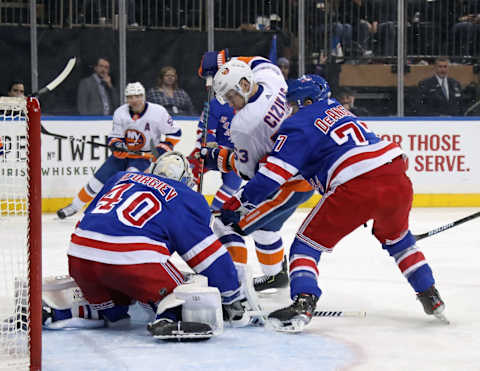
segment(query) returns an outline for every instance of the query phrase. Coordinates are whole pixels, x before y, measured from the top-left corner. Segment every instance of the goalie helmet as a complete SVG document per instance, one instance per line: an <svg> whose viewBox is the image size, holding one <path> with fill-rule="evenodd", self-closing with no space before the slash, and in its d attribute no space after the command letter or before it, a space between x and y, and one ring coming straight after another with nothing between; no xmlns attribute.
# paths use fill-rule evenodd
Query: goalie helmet
<svg viewBox="0 0 480 371"><path fill-rule="evenodd" d="M295 102L299 108L303 108L306 100L309 99L313 102L328 99L330 95L330 88L326 80L317 75L310 74L308 75L304 75L299 78L288 83L287 101L291 102Z"/></svg>
<svg viewBox="0 0 480 371"><path fill-rule="evenodd" d="M188 162L183 154L177 151L171 151L165 153L159 157L153 165L151 171L152 174L158 175L167 178L179 181L185 184L191 188L195 187L195 184L191 170Z"/></svg>
<svg viewBox="0 0 480 371"><path fill-rule="evenodd" d="M249 96L253 89L254 83L253 72L247 64L238 60L231 60L225 64L216 72L213 82L213 87L217 100L223 104L227 103L226 95L229 91L233 90L239 94L245 99L245 103L248 103ZM240 82L243 78L250 83L250 87L248 92L244 92L241 87Z"/></svg>
<svg viewBox="0 0 480 371"><path fill-rule="evenodd" d="M124 97L136 95L141 95L145 96L145 89L141 83L139 82L134 82L132 83L128 83L125 89L124 95L126 96Z"/></svg>

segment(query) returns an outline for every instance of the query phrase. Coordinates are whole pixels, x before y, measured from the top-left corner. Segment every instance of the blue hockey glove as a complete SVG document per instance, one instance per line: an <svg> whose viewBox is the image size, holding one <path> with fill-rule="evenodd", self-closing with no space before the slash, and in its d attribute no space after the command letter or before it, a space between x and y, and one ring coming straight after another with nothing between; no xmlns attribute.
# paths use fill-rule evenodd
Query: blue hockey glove
<svg viewBox="0 0 480 371"><path fill-rule="evenodd" d="M225 173L235 170L235 156L233 150L223 146L217 147L208 146L201 148L198 154L200 158L204 159L204 166L209 170L218 170Z"/></svg>
<svg viewBox="0 0 480 371"><path fill-rule="evenodd" d="M225 202L220 210L220 219L224 225L235 225L239 222L242 217L252 211L256 207L252 204L247 202L247 200L242 199L243 190L241 190L231 197Z"/></svg>
<svg viewBox="0 0 480 371"><path fill-rule="evenodd" d="M202 57L201 63L198 71L198 75L203 78L210 76L214 76L220 67L228 61L229 57L228 48L220 51L212 51L204 53Z"/></svg>

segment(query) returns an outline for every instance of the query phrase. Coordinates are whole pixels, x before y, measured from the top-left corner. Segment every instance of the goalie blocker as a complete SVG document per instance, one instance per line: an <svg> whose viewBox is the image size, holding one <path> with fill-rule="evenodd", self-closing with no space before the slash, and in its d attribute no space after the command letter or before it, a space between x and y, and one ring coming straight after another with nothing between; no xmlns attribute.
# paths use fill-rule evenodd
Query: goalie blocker
<svg viewBox="0 0 480 371"><path fill-rule="evenodd" d="M172 293L160 301L156 311L155 320L147 325L148 330L154 338L169 341L195 341L206 340L223 332L222 306L220 293L217 288L207 286L207 278L200 275L192 275L186 283L176 287ZM126 312L116 321L110 321L102 316L101 310L95 309L84 299L81 290L70 276L58 276L44 279L42 290L43 305L42 316L43 327L49 329L84 328L116 327L128 325L130 318ZM175 321L162 316L169 308L178 308L181 312L181 321Z"/></svg>

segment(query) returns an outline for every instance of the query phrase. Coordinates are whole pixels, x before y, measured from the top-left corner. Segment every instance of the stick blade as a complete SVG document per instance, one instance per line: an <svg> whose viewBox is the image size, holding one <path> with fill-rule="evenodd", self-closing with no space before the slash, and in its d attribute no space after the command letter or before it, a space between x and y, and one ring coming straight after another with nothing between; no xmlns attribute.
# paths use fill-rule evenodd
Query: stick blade
<svg viewBox="0 0 480 371"><path fill-rule="evenodd" d="M73 58L70 58L65 67L63 71L52 81L46 86L47 90L50 91L54 90L59 84L63 82L73 69L76 63L76 57L71 57Z"/></svg>

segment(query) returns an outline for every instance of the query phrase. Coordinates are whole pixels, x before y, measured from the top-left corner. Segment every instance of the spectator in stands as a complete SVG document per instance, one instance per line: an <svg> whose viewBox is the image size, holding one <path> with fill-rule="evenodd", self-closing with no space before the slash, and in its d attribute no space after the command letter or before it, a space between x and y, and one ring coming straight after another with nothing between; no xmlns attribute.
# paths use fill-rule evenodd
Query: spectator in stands
<svg viewBox="0 0 480 371"><path fill-rule="evenodd" d="M8 91L7 95L10 97L25 97L24 93L25 91L24 84L23 82L18 80L13 80L9 85Z"/></svg>
<svg viewBox="0 0 480 371"><path fill-rule="evenodd" d="M277 64L281 71L286 81L287 79L288 81L290 69L290 63L288 59L284 57L280 57L277 62Z"/></svg>
<svg viewBox="0 0 480 371"><path fill-rule="evenodd" d="M418 86L419 92L419 99L418 112L420 115L433 116L454 116L463 114L461 84L456 80L448 76L449 63L449 59L445 57L440 57L435 60L433 76L419 82Z"/></svg>
<svg viewBox="0 0 480 371"><path fill-rule="evenodd" d="M459 4L459 13L458 22L454 25L453 30L455 38L457 50L454 51L463 57L463 62L469 62L466 58L477 55L480 51L478 43L480 39L480 0L470 0L466 1L458 0Z"/></svg>
<svg viewBox="0 0 480 371"><path fill-rule="evenodd" d="M337 13L338 17L338 25L343 25L343 45L344 49L347 49L348 53L355 56L361 55L368 56L372 54L371 45L370 46L371 35L376 33L378 29L378 21L374 21L370 19L374 13L372 4L368 3L364 0L344 0L339 2Z"/></svg>
<svg viewBox="0 0 480 371"><path fill-rule="evenodd" d="M357 116L362 117L370 116L368 110L362 107L358 107L354 105L355 101L355 92L346 87L340 89L337 95L338 101L348 110Z"/></svg>
<svg viewBox="0 0 480 371"><path fill-rule="evenodd" d="M94 73L90 76L81 80L77 92L77 106L78 112L82 115L111 115L115 109L119 106L119 96L112 82L110 74L110 62L105 58L102 57L98 59L94 69Z"/></svg>
<svg viewBox="0 0 480 371"><path fill-rule="evenodd" d="M147 96L148 101L159 104L166 108L170 115L195 115L195 111L190 97L186 91L178 87L178 80L176 70L173 66L165 66L160 71L157 81L157 86L153 88L149 89Z"/></svg>

